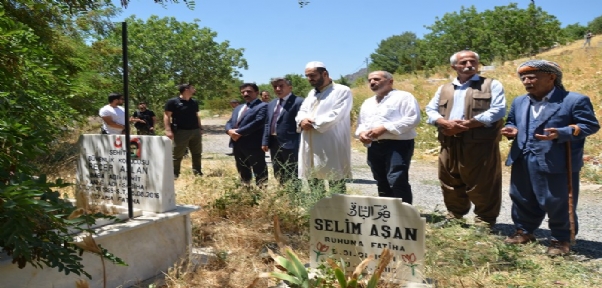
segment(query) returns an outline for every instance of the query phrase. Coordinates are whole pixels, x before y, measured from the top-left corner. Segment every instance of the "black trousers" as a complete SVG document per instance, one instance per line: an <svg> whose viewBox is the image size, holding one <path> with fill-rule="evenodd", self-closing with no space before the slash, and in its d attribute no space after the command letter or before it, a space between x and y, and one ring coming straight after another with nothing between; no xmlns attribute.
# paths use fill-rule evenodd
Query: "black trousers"
<svg viewBox="0 0 602 288"><path fill-rule="evenodd" d="M367 158L368 164L371 168L374 178L377 182L379 196L386 197L401 198L403 202L412 204L413 198L411 187L409 183L409 172L410 164L414 149L414 139L410 140L384 140L372 142L368 149Z"/></svg>
<svg viewBox="0 0 602 288"><path fill-rule="evenodd" d="M282 185L289 181L293 180L297 180L298 168L298 149L283 149L278 141L276 136L269 136L269 144L270 154L274 171L274 175L281 185Z"/></svg>
<svg viewBox="0 0 602 288"><path fill-rule="evenodd" d="M261 149L261 145L255 148L246 147L237 143L238 145L235 144L233 148L233 153L235 158L237 170L243 184L250 184L254 173L257 186L267 185L268 175L267 165L265 161L265 152Z"/></svg>

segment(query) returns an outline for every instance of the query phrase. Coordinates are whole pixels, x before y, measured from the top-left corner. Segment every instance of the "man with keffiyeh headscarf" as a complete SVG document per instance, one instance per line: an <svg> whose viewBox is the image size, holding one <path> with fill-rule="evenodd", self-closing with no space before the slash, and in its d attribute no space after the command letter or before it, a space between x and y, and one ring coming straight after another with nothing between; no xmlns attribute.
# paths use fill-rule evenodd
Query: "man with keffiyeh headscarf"
<svg viewBox="0 0 602 288"><path fill-rule="evenodd" d="M573 211L576 211L579 189L579 172L583 164L584 138L597 132L600 127L589 98L584 95L566 91L562 83L562 69L557 63L544 60L530 60L520 65L516 71L528 94L514 98L502 135L514 140L506 162L507 167L512 165L510 189L510 196L512 200L512 217L516 231L504 241L508 244L523 244L537 240L533 233L541 224L546 214L548 215L551 239L547 254L551 256L566 255L570 250L569 198L568 193L569 179L566 175L571 171L573 194ZM577 215L574 215L574 233L578 231ZM570 147L570 155L571 163L567 163L567 147Z"/></svg>

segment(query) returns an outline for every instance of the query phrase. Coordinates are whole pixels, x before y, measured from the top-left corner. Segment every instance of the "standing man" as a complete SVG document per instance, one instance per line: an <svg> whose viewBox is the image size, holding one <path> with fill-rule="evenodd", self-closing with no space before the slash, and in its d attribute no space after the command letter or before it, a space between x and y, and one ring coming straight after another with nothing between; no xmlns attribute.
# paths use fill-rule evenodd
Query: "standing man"
<svg viewBox="0 0 602 288"><path fill-rule="evenodd" d="M309 92L307 97L303 102L296 118L297 128L301 133L299 156L299 178L308 179L311 188L321 191L325 191L324 180L328 180L330 191L341 193L346 193L345 180L351 177L350 116L353 99L349 87L334 83L322 62L312 61L305 66L305 75L311 85L315 88Z"/></svg>
<svg viewBox="0 0 602 288"><path fill-rule="evenodd" d="M146 102L140 101L138 106L138 110L134 112L129 121L133 123L137 130L137 135L155 135L154 125L156 122L156 118L155 113L151 110L147 109Z"/></svg>
<svg viewBox="0 0 602 288"><path fill-rule="evenodd" d="M270 102L267 107L267 120L265 124L263 135L262 148L264 152L270 151L274 171L274 175L282 186L288 181L296 178L298 171L298 156L300 135L297 131L297 127L295 119L302 104L303 98L293 94L291 81L285 78L280 77L270 80L277 98Z"/></svg>
<svg viewBox="0 0 602 288"><path fill-rule="evenodd" d="M260 94L261 98L261 102L262 101L266 103L270 102L271 98L269 91L263 90L263 92L262 90Z"/></svg>
<svg viewBox="0 0 602 288"><path fill-rule="evenodd" d="M124 134L125 128L125 112L123 107L121 106L124 102L124 98L121 94L117 93L111 93L108 97L108 104L102 107L99 111L99 116L103 119L103 124L101 128L101 134Z"/></svg>
<svg viewBox="0 0 602 288"><path fill-rule="evenodd" d="M479 62L479 55L472 51L464 50L453 54L450 58L451 68L457 72L457 77L453 82L441 86L426 108L429 123L438 127L438 139L441 145L439 157L439 178L447 211L446 220L439 225L447 224L453 219L462 219L474 203L475 223L493 227L499 214L501 206L501 159L499 149L500 134L506 109L504 89L499 81L493 79L481 77L477 74Z"/></svg>
<svg viewBox="0 0 602 288"><path fill-rule="evenodd" d="M226 124L226 132L230 137L230 148L232 146L237 168L243 185L249 186L254 173L257 186L261 188L267 186L268 174L267 165L265 161L265 153L262 149L262 142L267 112L267 104L258 99L259 90L257 85L253 83L245 83L240 86L240 92L246 103L235 108L230 119Z"/></svg>
<svg viewBox="0 0 602 288"><path fill-rule="evenodd" d="M583 150L586 137L597 132L600 128L589 97L573 92L567 92L562 84L562 72L560 66L556 63L544 60L531 60L519 65L517 72L528 94L514 98L502 135L514 139L506 163L511 168L510 196L512 201L512 218L517 231L504 241L509 244L523 244L536 240L533 233L541 224L547 212L552 239L546 254L553 256L569 254L571 235L569 218L569 183L572 184L573 203L572 211L576 211L579 193L579 172L583 164ZM574 236L578 231L577 215L574 214Z"/></svg>
<svg viewBox="0 0 602 288"><path fill-rule="evenodd" d="M174 140L173 155L174 177L177 179L180 173L180 168L182 159L186 152L187 147L191 154L192 169L195 176L202 176L201 165L202 143L202 131L201 120L198 115L199 109L199 103L192 97L196 91L193 85L189 84L182 84L178 86L180 96L169 99L166 103L163 116L166 136Z"/></svg>
<svg viewBox="0 0 602 288"><path fill-rule="evenodd" d="M417 135L415 127L420 123L420 107L413 95L407 92L393 89L393 76L387 71L376 71L369 74L368 78L370 89L377 94L365 100L361 107L355 136L367 147L367 160L377 184L379 196L386 197L401 198L403 202L412 204L413 197L409 180L409 168L414 149L414 139Z"/></svg>
<svg viewBox="0 0 602 288"><path fill-rule="evenodd" d="M583 47L584 49L586 45L589 47L591 47L591 39L593 36L594 35L590 32L592 31L588 31L585 35L585 41L583 45Z"/></svg>

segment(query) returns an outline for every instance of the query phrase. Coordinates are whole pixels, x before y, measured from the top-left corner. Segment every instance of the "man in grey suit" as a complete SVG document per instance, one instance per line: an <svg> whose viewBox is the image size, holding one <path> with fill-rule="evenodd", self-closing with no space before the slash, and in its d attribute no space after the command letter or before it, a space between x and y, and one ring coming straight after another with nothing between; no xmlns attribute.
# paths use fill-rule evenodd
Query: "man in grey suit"
<svg viewBox="0 0 602 288"><path fill-rule="evenodd" d="M270 151L275 176L281 185L285 184L286 182L296 178L298 166L298 154L300 135L296 130L296 123L295 118L304 99L293 94L291 81L285 78L279 77L271 79L271 84L277 97L268 104L267 111L267 116L263 135L262 148L265 152Z"/></svg>

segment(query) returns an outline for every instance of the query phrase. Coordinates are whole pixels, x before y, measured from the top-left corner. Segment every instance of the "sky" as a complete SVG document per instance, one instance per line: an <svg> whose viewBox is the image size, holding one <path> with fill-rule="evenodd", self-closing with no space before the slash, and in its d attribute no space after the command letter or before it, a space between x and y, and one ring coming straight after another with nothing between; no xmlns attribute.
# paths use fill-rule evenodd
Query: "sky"
<svg viewBox="0 0 602 288"><path fill-rule="evenodd" d="M305 64L311 61L323 61L333 79L353 73L366 66L366 62L382 40L409 31L421 38L430 31L424 27L433 24L437 16L441 18L444 14L460 11L461 7L475 6L479 12L518 2L519 8L527 8L531 0L510 1L496 0L422 0L415 1L399 0L310 0L309 4L300 9L297 0L196 0L194 10L189 9L184 3L155 4L153 0L132 0L113 21L119 22L132 15L144 20L153 15L161 17L174 17L181 22L191 22L199 18L201 27L208 27L219 35L214 39L219 42L229 41L231 48L245 48L244 57L248 63L248 70L241 70L244 82L269 83L269 78L294 73L303 75ZM584 26L595 18L602 15L602 0L535 0L535 4L548 13L557 17L563 27L570 24L579 23ZM119 1L112 0L118 6Z"/></svg>

